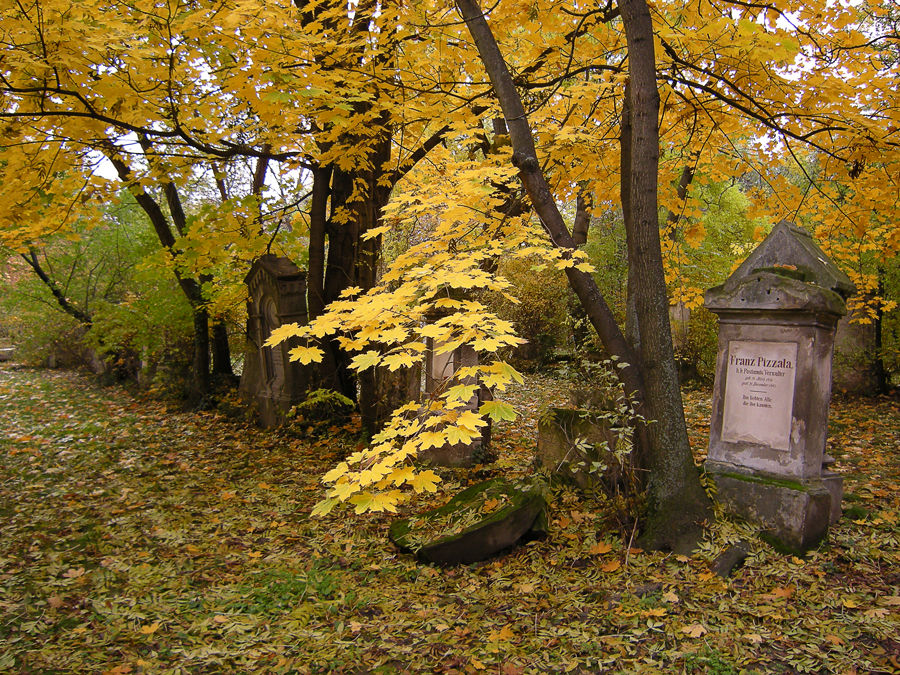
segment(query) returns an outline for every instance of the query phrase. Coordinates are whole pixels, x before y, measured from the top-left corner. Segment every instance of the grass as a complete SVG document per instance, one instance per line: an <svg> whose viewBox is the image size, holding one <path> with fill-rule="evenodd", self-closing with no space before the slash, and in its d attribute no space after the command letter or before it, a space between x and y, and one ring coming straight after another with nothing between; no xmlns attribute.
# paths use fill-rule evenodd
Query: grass
<svg viewBox="0 0 900 675"><path fill-rule="evenodd" d="M449 569L420 565L387 542L388 516L358 517L344 511L313 521L308 512L321 495L319 477L357 444L351 429L334 429L325 437L308 441L240 426L213 413L185 414L114 388L100 389L75 373L0 367L0 671L21 673L418 672L524 673L537 672L896 672L900 667L900 468L897 459L900 406L888 398L835 401L829 451L846 477L847 513L821 547L802 558L779 555L755 538L752 528L727 520L718 522L694 558L628 549L628 535L607 529L602 506L565 491L553 495L550 536L486 563ZM496 428L497 463L471 471L447 471L443 499L473 481L529 473L539 405L563 402L566 384L548 377L533 377L512 395L525 413L519 422ZM709 563L735 540L750 537L754 545L744 566L726 581L710 573ZM709 408L708 391L685 392L690 436L701 460Z"/></svg>

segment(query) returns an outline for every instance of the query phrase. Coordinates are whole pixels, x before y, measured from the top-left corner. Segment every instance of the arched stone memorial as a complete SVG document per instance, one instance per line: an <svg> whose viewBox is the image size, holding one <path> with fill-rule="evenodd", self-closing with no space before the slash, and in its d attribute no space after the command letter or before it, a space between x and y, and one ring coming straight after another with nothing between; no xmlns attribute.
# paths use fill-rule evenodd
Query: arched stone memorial
<svg viewBox="0 0 900 675"><path fill-rule="evenodd" d="M294 405L304 400L311 381L311 369L289 359L289 346L286 341L275 347L267 347L263 344L274 329L285 323L306 323L308 319L306 301L306 274L286 258L268 254L257 259L245 279L249 293L248 303L247 342L240 388L243 396L256 404L261 425L268 427L277 425Z"/></svg>
<svg viewBox="0 0 900 675"><path fill-rule="evenodd" d="M774 542L789 550L802 551L818 543L841 514L842 477L826 468L831 459L825 456L836 322L846 313L845 299L856 290L846 275L824 254L805 230L783 220L722 285L706 291L705 306L719 317L719 337L707 469L717 484L718 498L728 510L763 525Z"/></svg>

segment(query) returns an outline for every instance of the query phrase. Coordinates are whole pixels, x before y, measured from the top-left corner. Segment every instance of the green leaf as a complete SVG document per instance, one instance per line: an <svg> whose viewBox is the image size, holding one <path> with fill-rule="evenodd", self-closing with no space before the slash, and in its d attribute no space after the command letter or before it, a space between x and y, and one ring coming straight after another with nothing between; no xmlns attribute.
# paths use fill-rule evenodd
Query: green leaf
<svg viewBox="0 0 900 675"><path fill-rule="evenodd" d="M512 406L500 401L486 401L479 409L479 413L484 416L488 416L493 420L498 422L504 420L512 421L517 418L517 414L515 410Z"/></svg>

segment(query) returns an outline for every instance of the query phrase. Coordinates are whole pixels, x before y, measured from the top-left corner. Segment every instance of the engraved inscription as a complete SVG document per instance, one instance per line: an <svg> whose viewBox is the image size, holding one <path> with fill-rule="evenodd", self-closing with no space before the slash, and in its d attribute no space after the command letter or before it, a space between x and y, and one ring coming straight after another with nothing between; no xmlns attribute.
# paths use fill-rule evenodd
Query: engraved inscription
<svg viewBox="0 0 900 675"><path fill-rule="evenodd" d="M722 432L722 440L729 442L746 442L758 444L781 450L789 450L798 344L791 342L729 341L727 360Z"/></svg>

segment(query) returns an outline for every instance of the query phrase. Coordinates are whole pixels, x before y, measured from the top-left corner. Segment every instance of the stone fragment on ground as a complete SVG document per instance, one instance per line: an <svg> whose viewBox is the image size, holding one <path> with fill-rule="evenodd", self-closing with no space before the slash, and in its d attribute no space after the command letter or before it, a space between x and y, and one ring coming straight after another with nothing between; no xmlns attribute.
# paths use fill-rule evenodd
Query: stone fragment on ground
<svg viewBox="0 0 900 675"><path fill-rule="evenodd" d="M469 487L452 498L447 504L432 510L393 522L389 534L390 540L402 550L415 553L420 560L441 565L469 564L490 558L522 541L542 536L546 533L546 502L543 484L539 481L510 481L503 478L495 478Z"/></svg>

